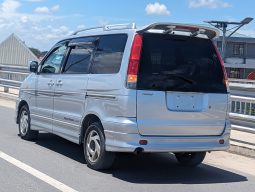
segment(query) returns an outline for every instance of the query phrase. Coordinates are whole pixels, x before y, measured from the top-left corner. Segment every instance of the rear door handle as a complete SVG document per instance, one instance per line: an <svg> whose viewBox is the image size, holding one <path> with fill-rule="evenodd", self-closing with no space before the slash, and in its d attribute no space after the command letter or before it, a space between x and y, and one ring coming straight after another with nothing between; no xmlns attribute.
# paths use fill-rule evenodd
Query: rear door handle
<svg viewBox="0 0 255 192"><path fill-rule="evenodd" d="M58 80L56 84L58 86L62 86L63 84L62 80Z"/></svg>

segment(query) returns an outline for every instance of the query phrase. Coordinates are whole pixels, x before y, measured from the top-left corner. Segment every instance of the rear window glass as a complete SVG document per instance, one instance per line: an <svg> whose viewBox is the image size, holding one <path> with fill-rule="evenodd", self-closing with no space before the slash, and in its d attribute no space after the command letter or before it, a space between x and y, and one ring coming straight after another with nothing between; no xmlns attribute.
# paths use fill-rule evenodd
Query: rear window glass
<svg viewBox="0 0 255 192"><path fill-rule="evenodd" d="M211 40L194 37L184 36L177 36L166 34L153 34L144 34L142 53L139 71L137 88L145 90L173 91L188 92L224 93L227 91L224 81L224 74L220 63Z"/></svg>

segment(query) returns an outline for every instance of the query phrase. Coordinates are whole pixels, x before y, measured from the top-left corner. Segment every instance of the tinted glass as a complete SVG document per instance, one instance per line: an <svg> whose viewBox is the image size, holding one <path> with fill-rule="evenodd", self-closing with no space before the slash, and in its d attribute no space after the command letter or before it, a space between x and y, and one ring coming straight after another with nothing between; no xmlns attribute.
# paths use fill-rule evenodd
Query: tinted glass
<svg viewBox="0 0 255 192"><path fill-rule="evenodd" d="M250 105L250 103L246 103L246 113L244 114L249 115L250 113L250 108L251 110Z"/></svg>
<svg viewBox="0 0 255 192"><path fill-rule="evenodd" d="M58 73L59 71L64 58L67 48L64 44L63 46L56 48L48 57L43 64L41 69L41 73Z"/></svg>
<svg viewBox="0 0 255 192"><path fill-rule="evenodd" d="M119 35L112 35L102 36L100 37L98 46L94 56L92 69L91 70L92 73L97 74L111 74L118 73L120 68L121 62L127 39L127 35L121 34L117 34Z"/></svg>
<svg viewBox="0 0 255 192"><path fill-rule="evenodd" d="M231 112L233 112L234 114L235 110L235 101L232 101L231 104Z"/></svg>
<svg viewBox="0 0 255 192"><path fill-rule="evenodd" d="M166 91L197 92L222 93L226 93L227 91L224 81L224 74L220 63L211 40L194 37L163 34L144 34L143 46L138 78L138 89L142 89Z"/></svg>
<svg viewBox="0 0 255 192"><path fill-rule="evenodd" d="M89 69L90 61L93 49L91 46L86 46L86 45L84 46L76 46L71 49L70 53L68 58L63 72L65 73L74 74L84 74L88 73Z"/></svg>
<svg viewBox="0 0 255 192"><path fill-rule="evenodd" d="M241 114L245 114L245 102L241 102Z"/></svg>
<svg viewBox="0 0 255 192"><path fill-rule="evenodd" d="M254 116L255 116L255 104L253 102L251 105L251 115Z"/></svg>
<svg viewBox="0 0 255 192"><path fill-rule="evenodd" d="M236 111L234 112L239 113L240 113L240 102L238 100L236 103Z"/></svg>

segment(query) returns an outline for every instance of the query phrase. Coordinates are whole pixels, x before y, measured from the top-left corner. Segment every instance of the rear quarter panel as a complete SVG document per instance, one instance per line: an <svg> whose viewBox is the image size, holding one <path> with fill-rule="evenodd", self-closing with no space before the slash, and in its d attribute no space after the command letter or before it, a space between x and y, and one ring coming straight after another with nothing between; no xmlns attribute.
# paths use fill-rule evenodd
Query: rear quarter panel
<svg viewBox="0 0 255 192"><path fill-rule="evenodd" d="M85 111L85 116L89 114L93 114L97 115L100 119L103 125L105 130L110 131L137 133L137 127L132 126L130 129L122 130L125 123L129 123L133 124L134 120L136 117L136 90L130 90L126 89L126 77L128 64L132 42L134 35L134 30L127 33L128 37L123 56L121 64L120 71L116 74L90 74L87 87L87 91L85 105L86 113ZM132 122L128 122L131 118Z"/></svg>

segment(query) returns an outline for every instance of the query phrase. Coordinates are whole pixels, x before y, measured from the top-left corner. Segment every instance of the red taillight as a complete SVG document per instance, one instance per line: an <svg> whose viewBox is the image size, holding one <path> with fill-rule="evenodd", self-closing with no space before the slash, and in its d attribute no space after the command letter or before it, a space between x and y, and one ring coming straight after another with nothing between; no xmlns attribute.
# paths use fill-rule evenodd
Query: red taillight
<svg viewBox="0 0 255 192"><path fill-rule="evenodd" d="M137 81L137 77L139 66L141 53L142 45L142 39L143 39L142 35L138 34L136 34L133 41L131 52L129 60L128 70L127 75L127 87L130 88L135 88Z"/></svg>
<svg viewBox="0 0 255 192"><path fill-rule="evenodd" d="M220 54L215 44L212 42L214 46L216 53L221 65L224 75L224 80L227 87L228 85L228 79L226 70L224 66L224 63Z"/></svg>
<svg viewBox="0 0 255 192"><path fill-rule="evenodd" d="M140 140L139 143L141 145L147 145L148 143L148 141L146 140Z"/></svg>

